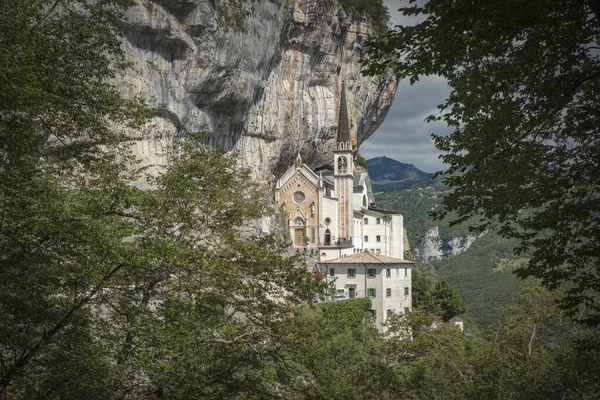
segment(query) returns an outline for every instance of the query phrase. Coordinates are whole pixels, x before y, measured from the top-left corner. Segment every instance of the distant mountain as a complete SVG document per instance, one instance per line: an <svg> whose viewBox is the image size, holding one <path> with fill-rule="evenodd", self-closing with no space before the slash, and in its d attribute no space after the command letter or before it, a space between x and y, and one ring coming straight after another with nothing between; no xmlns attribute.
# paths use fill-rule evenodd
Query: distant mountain
<svg viewBox="0 0 600 400"><path fill-rule="evenodd" d="M374 181L394 181L417 180L424 180L428 178L429 174L416 168L414 165L402 163L384 156L371 159L366 161L368 168L370 178Z"/></svg>

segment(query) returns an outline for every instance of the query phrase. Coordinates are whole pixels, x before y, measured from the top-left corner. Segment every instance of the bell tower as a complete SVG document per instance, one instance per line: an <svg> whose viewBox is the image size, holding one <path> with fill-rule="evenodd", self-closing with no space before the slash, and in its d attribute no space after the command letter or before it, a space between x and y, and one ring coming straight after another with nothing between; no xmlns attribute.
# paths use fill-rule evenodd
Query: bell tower
<svg viewBox="0 0 600 400"><path fill-rule="evenodd" d="M353 163L353 151L350 134L344 82L342 80L340 98L338 125L338 129L336 141L336 147L333 153L334 159L334 177L335 193L338 200L338 227L337 231L340 239L351 239L353 236Z"/></svg>

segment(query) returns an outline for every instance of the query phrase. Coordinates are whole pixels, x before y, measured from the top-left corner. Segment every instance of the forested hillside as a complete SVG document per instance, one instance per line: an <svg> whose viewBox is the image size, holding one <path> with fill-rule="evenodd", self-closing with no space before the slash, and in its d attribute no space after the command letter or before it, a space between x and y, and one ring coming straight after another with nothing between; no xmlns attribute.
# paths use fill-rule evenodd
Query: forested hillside
<svg viewBox="0 0 600 400"><path fill-rule="evenodd" d="M448 256L436 261L430 266L417 265L426 275L435 279L446 279L461 296L467 308L465 315L472 318L482 327L493 326L500 320L500 309L512 302L517 286L516 276L512 273L517 257L512 250L518 242L501 238L495 231L488 231L476 240L464 253L454 256ZM402 213L404 217L404 225L407 231L411 248L418 247L426 231L438 225L440 237L445 245L454 237L465 237L469 234L468 223L450 226L451 215L443 221L434 221L428 213L438 208L443 197L450 190L439 180L428 179L424 181L374 183L374 188L382 190L376 194L376 202L381 207Z"/></svg>
<svg viewBox="0 0 600 400"><path fill-rule="evenodd" d="M450 283L461 296L467 307L465 315L474 318L481 327L493 327L497 325L501 317L501 309L512 302L517 288L517 278L512 272L514 267L523 260L517 259L513 252L516 241L501 238L494 232L490 232L477 239L470 248L463 253L455 256L449 256L433 262L437 275Z"/></svg>
<svg viewBox="0 0 600 400"><path fill-rule="evenodd" d="M429 174L420 170L413 165L402 163L384 156L367 160L367 164L371 179L378 181L384 181L421 180L428 179Z"/></svg>
<svg viewBox="0 0 600 400"><path fill-rule="evenodd" d="M378 206L403 213L404 219L404 226L407 230L411 246L418 244L427 230L434 226L438 226L440 230L440 237L449 239L453 237L465 236L469 233L467 225L450 226L447 221L433 221L428 213L438 208L445 193L449 193L449 188L438 179L425 179L427 180L392 182L373 182L373 188ZM371 169L369 169L370 176L374 180L371 174Z"/></svg>

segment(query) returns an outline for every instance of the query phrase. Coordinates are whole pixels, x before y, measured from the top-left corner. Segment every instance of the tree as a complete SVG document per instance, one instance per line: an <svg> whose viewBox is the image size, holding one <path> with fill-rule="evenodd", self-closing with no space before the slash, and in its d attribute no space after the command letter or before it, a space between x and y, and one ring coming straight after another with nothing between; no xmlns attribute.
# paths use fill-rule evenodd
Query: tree
<svg viewBox="0 0 600 400"><path fill-rule="evenodd" d="M248 171L237 169L235 156L182 140L173 150L172 165L149 179L151 190L140 190L135 184L142 175L129 151L127 129L139 129L152 112L141 101L122 98L109 80L125 65L119 39L119 16L127 2L115 1L7 0L0 3L0 159L0 394L0 399L21 398L231 398L242 392L260 398L263 381L251 373L265 355L278 351L275 327L290 315L293 304L311 299L322 283L282 254L287 247L282 235L264 233L254 225L259 218L275 214L266 198L266 189L251 181Z"/></svg>
<svg viewBox="0 0 600 400"><path fill-rule="evenodd" d="M276 392L278 396L288 399L334 399L397 398L398 387L394 383L394 373L386 362L382 347L384 341L378 333L368 312L371 307L370 299L361 298L301 307L294 311L294 318L284 321L280 327L282 342L282 351L280 355L284 361L275 368L278 386Z"/></svg>
<svg viewBox="0 0 600 400"><path fill-rule="evenodd" d="M422 275L415 269L412 273L412 290L413 308L435 314L440 313L442 317L443 321L448 321L453 317L465 312L466 308L460 296L448 282L443 280L434 283Z"/></svg>
<svg viewBox="0 0 600 400"><path fill-rule="evenodd" d="M448 321L453 317L465 312L466 308L461 298L451 285L447 281L443 280L436 283L435 287L432 293L432 296L435 303L442 311L442 316L444 321Z"/></svg>
<svg viewBox="0 0 600 400"><path fill-rule="evenodd" d="M420 273L414 268L411 275L412 299L412 305L414 309L421 308L432 311L435 307L433 303L432 293L432 282Z"/></svg>
<svg viewBox="0 0 600 400"><path fill-rule="evenodd" d="M389 19L389 15L387 7L384 4L382 0L342 0L341 4L348 10L359 15L365 15L369 17L374 28L380 34L386 32Z"/></svg>
<svg viewBox="0 0 600 400"><path fill-rule="evenodd" d="M599 368L593 360L598 356L598 347L588 340L597 340L598 329L574 325L557 306L557 300L562 294L546 290L533 282L525 282L517 296L516 303L504 310L504 316L496 330L489 332L483 337L463 333L455 325L435 323L439 317L421 309L395 318L389 329L397 334L385 343L384 348L389 363L395 367L398 386L404 388L403 398L452 399L565 399L598 398L598 379ZM412 334L412 340L405 340L408 333Z"/></svg>
<svg viewBox="0 0 600 400"><path fill-rule="evenodd" d="M443 174L446 182L455 190L444 199L445 209L433 214L439 218L453 211L458 213L457 223L476 217L480 220L470 227L478 231L497 227L502 235L520 240L519 251L534 250L529 264L517 270L517 275L538 277L549 289L565 285L568 292L562 304L573 312L586 308L583 318L593 324L600 323L600 304L597 299L600 285L600 204L598 196L600 163L600 117L595 108L600 99L600 5L597 0L556 2L539 1L519 2L433 0L401 8L403 15L422 18L414 25L397 27L372 46L370 73L378 73L392 67L399 78L409 78L412 84L425 74L445 77L453 92L439 107L441 113L428 117L428 121L445 121L454 131L447 136L434 136L435 143L449 167Z"/></svg>

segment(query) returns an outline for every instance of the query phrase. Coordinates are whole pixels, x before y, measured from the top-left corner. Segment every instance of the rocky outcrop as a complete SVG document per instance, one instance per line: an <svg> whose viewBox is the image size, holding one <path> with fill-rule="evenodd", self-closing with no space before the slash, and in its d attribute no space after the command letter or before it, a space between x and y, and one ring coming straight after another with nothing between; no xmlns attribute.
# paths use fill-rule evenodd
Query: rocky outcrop
<svg viewBox="0 0 600 400"><path fill-rule="evenodd" d="M395 94L396 80L392 77L363 77L360 61L366 57L365 41L373 34L369 19L350 16L336 0L135 0L125 17L123 47L133 67L117 81L124 94L141 96L154 105L163 105L163 112L151 122L136 139L134 151L145 164L164 165L168 163L167 150L173 141L185 135L200 135L206 144L239 151L241 164L250 168L257 179L267 179L291 165L298 149L307 164L313 168L330 163L330 152L334 146L341 81L345 82L352 139L359 145L370 136L383 120Z"/></svg>
<svg viewBox="0 0 600 400"><path fill-rule="evenodd" d="M452 255L457 255L467 250L478 237L470 234L465 237L464 239L460 237L455 237L445 242L440 238L438 226L434 226L426 232L423 238L419 249L421 261L426 264L433 260L441 259L442 257Z"/></svg>
<svg viewBox="0 0 600 400"><path fill-rule="evenodd" d="M452 238L448 243L449 248L447 254L450 255L457 255L467 250L476 239L476 236L468 234L465 239L458 237Z"/></svg>
<svg viewBox="0 0 600 400"><path fill-rule="evenodd" d="M443 243L439 235L439 231L437 226L434 226L427 231L424 236L420 246L420 254L422 263L427 263L433 260L439 259L443 256L442 245Z"/></svg>

